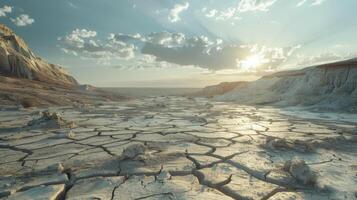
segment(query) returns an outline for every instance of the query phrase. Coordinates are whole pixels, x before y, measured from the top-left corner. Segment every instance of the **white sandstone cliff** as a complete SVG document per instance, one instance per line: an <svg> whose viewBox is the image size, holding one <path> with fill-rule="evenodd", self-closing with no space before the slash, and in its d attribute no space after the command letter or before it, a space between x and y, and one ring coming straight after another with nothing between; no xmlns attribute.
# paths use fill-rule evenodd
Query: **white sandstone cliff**
<svg viewBox="0 0 357 200"><path fill-rule="evenodd" d="M263 77L259 80L236 87L235 89L216 98L216 100L230 101L234 101L247 104L265 104L283 106L310 106L333 110L338 110L357 111L357 58L345 61L316 66L294 71L282 72Z"/></svg>

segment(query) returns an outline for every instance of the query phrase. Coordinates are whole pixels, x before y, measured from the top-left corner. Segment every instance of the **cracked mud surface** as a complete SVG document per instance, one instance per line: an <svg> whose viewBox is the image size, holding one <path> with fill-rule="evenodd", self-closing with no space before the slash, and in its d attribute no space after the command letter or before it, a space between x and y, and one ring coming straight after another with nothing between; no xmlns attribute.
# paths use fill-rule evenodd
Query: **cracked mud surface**
<svg viewBox="0 0 357 200"><path fill-rule="evenodd" d="M204 99L190 99L178 97L155 97L115 103L108 103L78 108L68 107L50 108L52 112L60 113L63 119L72 122L76 126L26 126L32 120L40 118L39 110L21 110L4 108L0 113L0 198L9 199L168 199L275 199L357 199L357 129L356 124L346 122L317 119L305 119L279 114L275 109L236 105L227 103L210 102ZM291 160L300 162L286 162Z"/></svg>

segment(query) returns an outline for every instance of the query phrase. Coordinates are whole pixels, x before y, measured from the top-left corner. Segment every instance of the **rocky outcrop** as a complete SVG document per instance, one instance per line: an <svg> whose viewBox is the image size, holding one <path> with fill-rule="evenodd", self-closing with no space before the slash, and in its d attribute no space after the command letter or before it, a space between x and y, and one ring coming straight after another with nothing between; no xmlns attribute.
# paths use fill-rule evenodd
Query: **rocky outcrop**
<svg viewBox="0 0 357 200"><path fill-rule="evenodd" d="M29 122L28 122L27 126L33 128L49 128L47 129L56 128L60 128L67 127L71 128L75 127L75 124L72 122L67 122L62 118L60 114L55 112L51 113L48 111L44 111L41 113L42 115L40 118L34 119Z"/></svg>
<svg viewBox="0 0 357 200"><path fill-rule="evenodd" d="M238 87L231 91L215 99L219 100L230 101L235 101L247 104L266 104L282 106L308 106L321 108L331 110L345 110L355 112L357 105L357 58L345 61L316 66L294 71L281 72L266 76L256 81L244 85L244 87Z"/></svg>
<svg viewBox="0 0 357 200"><path fill-rule="evenodd" d="M316 183L317 175L314 171L312 171L308 165L302 160L288 160L290 161L286 161L284 165L284 171L285 171L291 174L291 176L295 178L298 182L300 182L305 185L309 184L313 185Z"/></svg>
<svg viewBox="0 0 357 200"><path fill-rule="evenodd" d="M239 81L237 82L223 82L216 85L208 86L197 92L191 95L196 96L213 97L213 96L220 95L224 94L234 89L239 86L243 85L247 82Z"/></svg>
<svg viewBox="0 0 357 200"><path fill-rule="evenodd" d="M71 76L63 69L56 65L48 63L35 55L22 39L15 34L14 32L4 25L0 24L0 74L4 76L9 76L18 78L22 78L55 84L66 85L77 85L77 81Z"/></svg>
<svg viewBox="0 0 357 200"><path fill-rule="evenodd" d="M79 85L75 79L59 66L48 63L35 55L22 39L6 26L0 24L0 105L14 105L26 108L33 107L45 107L55 105L76 105L80 106L86 104L98 101L123 100L125 97L102 90L89 85Z"/></svg>

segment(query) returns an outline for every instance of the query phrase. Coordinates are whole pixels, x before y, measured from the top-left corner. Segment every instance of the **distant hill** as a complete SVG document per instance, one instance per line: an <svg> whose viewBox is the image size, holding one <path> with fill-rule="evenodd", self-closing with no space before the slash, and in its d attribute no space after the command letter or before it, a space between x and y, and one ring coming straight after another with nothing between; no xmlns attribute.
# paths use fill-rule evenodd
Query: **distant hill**
<svg viewBox="0 0 357 200"><path fill-rule="evenodd" d="M264 77L256 81L250 82L234 89L214 99L224 101L233 101L246 104L265 104L281 106L305 106L327 110L338 111L344 111L357 112L357 58L343 61L314 66L298 70L278 72Z"/></svg>
<svg viewBox="0 0 357 200"><path fill-rule="evenodd" d="M204 88L203 89L191 94L191 96L198 96L209 97L213 97L217 95L221 95L226 93L234 89L239 86L243 85L247 82L240 81L236 81L238 82L223 82L216 85L208 86Z"/></svg>

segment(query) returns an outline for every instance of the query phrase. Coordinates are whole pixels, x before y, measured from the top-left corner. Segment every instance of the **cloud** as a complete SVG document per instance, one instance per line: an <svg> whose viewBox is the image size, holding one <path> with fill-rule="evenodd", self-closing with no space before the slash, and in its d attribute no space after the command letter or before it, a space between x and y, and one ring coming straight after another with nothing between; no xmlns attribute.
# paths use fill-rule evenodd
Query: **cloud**
<svg viewBox="0 0 357 200"><path fill-rule="evenodd" d="M299 7L306 3L308 1L306 0L301 0L297 5L297 7Z"/></svg>
<svg viewBox="0 0 357 200"><path fill-rule="evenodd" d="M244 62L252 56L259 56L259 63L257 63L254 70L261 71L274 70L287 61L288 58L294 54L294 53L300 46L281 48L269 48L265 46L253 45L224 45L220 39L215 42L210 40L207 37L201 36L199 37L186 38L177 45L173 46L164 45L159 43L155 43L147 41L141 49L141 53L154 56L158 62L163 61L180 65L187 66L191 65L210 70L217 71L215 70L234 69L242 70L244 67Z"/></svg>
<svg viewBox="0 0 357 200"><path fill-rule="evenodd" d="M236 15L237 11L237 9L232 7L230 8L225 9L227 10L221 11L220 11L218 15L216 17L217 20L225 20L230 19Z"/></svg>
<svg viewBox="0 0 357 200"><path fill-rule="evenodd" d="M206 7L202 9L202 11L207 18L213 18L217 20L242 19L238 15L241 13L252 12L261 11L265 12L269 11L270 7L274 5L277 1L278 0L242 0L237 4L239 5L235 6L229 7L222 10L210 9L206 8Z"/></svg>
<svg viewBox="0 0 357 200"><path fill-rule="evenodd" d="M299 48L301 48L301 45L292 46L283 48L279 47L270 47L258 45L246 45L250 50L250 55L243 59L238 61L239 67L246 71L258 71L262 72L267 71L274 71L278 69L292 57Z"/></svg>
<svg viewBox="0 0 357 200"><path fill-rule="evenodd" d="M126 42L130 37L134 38L136 37L122 34L110 34L106 40L102 41L97 39L97 32L92 30L82 29L75 29L70 33L63 37L57 39L62 42L61 49L64 53L76 56L79 56L83 59L92 59L98 61L99 63L110 64L110 61L117 59L122 60L127 60L135 57L135 52L136 48L135 45Z"/></svg>
<svg viewBox="0 0 357 200"><path fill-rule="evenodd" d="M206 17L210 17L208 18L213 17L217 14L217 10L213 9L209 11L206 15Z"/></svg>
<svg viewBox="0 0 357 200"><path fill-rule="evenodd" d="M237 11L238 10L240 12L257 11L268 11L269 9L277 0L241 0L238 5Z"/></svg>
<svg viewBox="0 0 357 200"><path fill-rule="evenodd" d="M62 43L61 47L63 52L71 55L78 56L84 59L91 59L96 60L100 63L109 63L114 60L130 60L130 66L153 67L174 66L193 66L212 71L226 70L229 69L240 71L244 71L251 70L259 72L270 71L277 69L287 61L300 47L299 45L285 48L278 47L274 48L256 44L250 45L227 44L221 39L217 38L211 39L205 36L201 36L189 37L182 33L160 32L154 32L146 35L134 34L113 33L108 36L106 40L97 40L97 32L84 29L77 29L59 39Z"/></svg>
<svg viewBox="0 0 357 200"><path fill-rule="evenodd" d="M26 14L21 14L21 15L15 18L10 18L11 21L17 26L27 26L32 24L36 21L28 15ZM1 8L0 9L0 17L7 17L7 13L8 14L13 12L13 7L6 5L5 5Z"/></svg>
<svg viewBox="0 0 357 200"><path fill-rule="evenodd" d="M7 13L11 13L12 11L12 7L7 5L5 5L1 8L0 9L0 17L6 17Z"/></svg>
<svg viewBox="0 0 357 200"><path fill-rule="evenodd" d="M153 32L149 34L145 35L142 35L138 33L134 34L124 34L120 33L114 34L113 33L109 35L108 39L110 40L114 40L118 42L135 44L138 45L143 44L143 42L149 42L155 44L162 45L167 47L171 47L179 45L181 45L186 39L185 35L182 33L172 33L165 31L161 31L163 32Z"/></svg>
<svg viewBox="0 0 357 200"><path fill-rule="evenodd" d="M32 25L30 24L34 23L35 20L32 18L30 18L30 16L26 14L23 14L14 19L12 17L11 20L16 26L23 26Z"/></svg>
<svg viewBox="0 0 357 200"><path fill-rule="evenodd" d="M327 0L300 0L300 2L298 2L297 7L303 6L304 4L309 3L310 8L312 6L316 6L320 5Z"/></svg>
<svg viewBox="0 0 357 200"><path fill-rule="evenodd" d="M180 45L184 43L186 39L185 35L182 33L172 33L164 31L165 32L156 32L152 33L147 36L146 41L151 43L161 45L167 47L171 47Z"/></svg>
<svg viewBox="0 0 357 200"><path fill-rule="evenodd" d="M201 9L202 13L204 13L206 17L211 18L215 17L218 12L218 10L214 9L207 9L207 7L205 7Z"/></svg>
<svg viewBox="0 0 357 200"><path fill-rule="evenodd" d="M237 16L237 8L233 7L228 7L227 9L221 10L220 11L215 9L209 9L205 7L201 10L205 17L210 18L217 20L221 20L236 19L241 19L241 17Z"/></svg>
<svg viewBox="0 0 357 200"><path fill-rule="evenodd" d="M83 29L75 29L70 35L72 36L84 38L89 38L94 37L98 34L96 33L98 32L89 30Z"/></svg>
<svg viewBox="0 0 357 200"><path fill-rule="evenodd" d="M68 4L71 8L78 9L79 7L73 3L69 1L67 2Z"/></svg>
<svg viewBox="0 0 357 200"><path fill-rule="evenodd" d="M124 34L120 33L116 34L112 33L110 34L108 39L111 40L115 40L125 42L135 41L137 40L142 41L140 40L145 40L139 33L133 34Z"/></svg>
<svg viewBox="0 0 357 200"><path fill-rule="evenodd" d="M314 0L316 1L312 2L311 6L316 6L320 5L327 0Z"/></svg>
<svg viewBox="0 0 357 200"><path fill-rule="evenodd" d="M85 39L94 37L98 34L96 33L98 32L84 29L75 29L69 34L64 37L63 40L67 46L71 48L72 49L79 49L84 47L86 42L85 43ZM61 39L62 41L62 38Z"/></svg>
<svg viewBox="0 0 357 200"><path fill-rule="evenodd" d="M308 66L320 64L337 61L348 59L353 57L352 54L346 54L344 55L331 52L327 52L318 55L312 56L308 56L298 55L299 61L298 60L298 65L303 66Z"/></svg>
<svg viewBox="0 0 357 200"><path fill-rule="evenodd" d="M174 23L180 21L181 19L179 15L180 15L180 13L188 9L189 8L189 4L190 3L186 2L183 4L176 4L175 3L174 8L171 9L169 14L168 18L171 23Z"/></svg>

